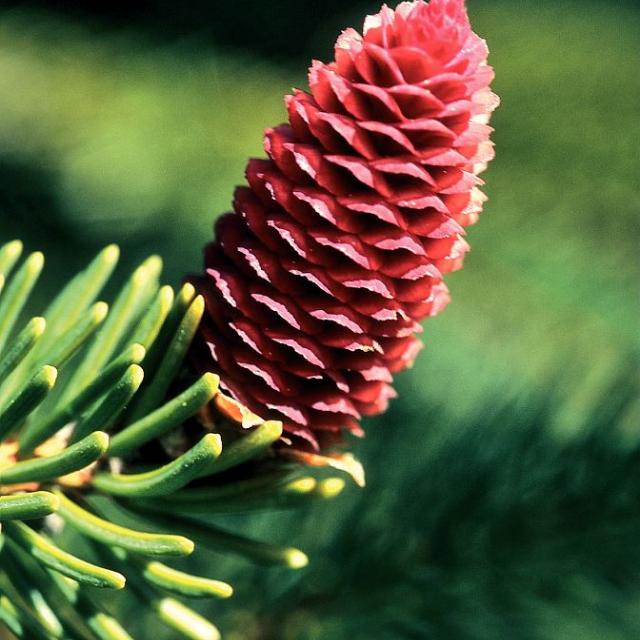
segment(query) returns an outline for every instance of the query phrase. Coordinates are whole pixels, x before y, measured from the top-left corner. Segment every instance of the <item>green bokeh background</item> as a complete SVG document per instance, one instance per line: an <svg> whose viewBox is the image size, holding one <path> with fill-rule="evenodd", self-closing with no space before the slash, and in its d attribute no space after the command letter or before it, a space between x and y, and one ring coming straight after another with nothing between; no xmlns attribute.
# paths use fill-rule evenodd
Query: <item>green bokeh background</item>
<svg viewBox="0 0 640 640"><path fill-rule="evenodd" d="M489 200L479 223L468 232L472 248L463 271L448 277L454 302L425 328L426 348L414 369L398 377L399 398L385 416L369 422L366 439L352 444L366 466L369 482L365 490L350 489L339 500L308 512L226 519L237 530L306 548L313 559L310 568L293 575L210 556L209 574L235 583L238 593L231 602L199 605L233 639L541 638L620 639L640 636L640 572L631 570L639 557L640 467L623 467L639 435L637 409L605 411L620 394L632 396L637 372L639 303L640 125L640 11L630 2L468 0L472 23L488 42L502 104L493 119L497 157L485 175ZM188 8L149 1L136 10L106 5L80 9L74 4L10 3L0 10L0 241L22 237L29 248L45 250L49 269L39 294L44 298L106 243L117 242L123 247L122 273L152 252L163 256L169 284L200 268L201 251L216 216L228 209L233 186L241 182L247 156L261 155L261 131L284 120L283 93L303 84L310 57L329 58L336 33L378 9L377 3L299 2L185 3ZM562 453L590 420L600 431L594 451L625 449L618 457ZM141 638L170 638L154 621L134 618L130 622ZM593 479L616 473L617 480L600 492ZM584 502L564 500L572 490Z"/></svg>

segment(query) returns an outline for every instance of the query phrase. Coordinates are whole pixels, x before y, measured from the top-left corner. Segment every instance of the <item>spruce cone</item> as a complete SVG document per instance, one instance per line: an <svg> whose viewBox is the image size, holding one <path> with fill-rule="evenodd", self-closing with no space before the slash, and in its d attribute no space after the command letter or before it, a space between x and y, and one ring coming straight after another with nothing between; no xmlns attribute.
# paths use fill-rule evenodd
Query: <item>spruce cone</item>
<svg viewBox="0 0 640 640"><path fill-rule="evenodd" d="M236 189L233 211L217 220L214 241L205 249L205 274L191 280L205 297L207 312L193 356L200 369L218 372L227 391L258 414L281 418L291 441L315 450L339 440L342 427L360 434L359 418L384 411L393 396L392 374L411 365L421 347L419 320L439 313L450 300L442 274L460 268L467 249L463 228L476 221L484 200L478 175L493 156L488 120L499 99L488 89L493 75L485 42L471 31L463 0L416 0L367 18L363 36L351 28L343 32L335 45L335 61L328 64L314 61L309 72L310 94L299 90L285 98L290 122L266 131L264 145L268 159L250 159L245 172L249 185Z"/></svg>

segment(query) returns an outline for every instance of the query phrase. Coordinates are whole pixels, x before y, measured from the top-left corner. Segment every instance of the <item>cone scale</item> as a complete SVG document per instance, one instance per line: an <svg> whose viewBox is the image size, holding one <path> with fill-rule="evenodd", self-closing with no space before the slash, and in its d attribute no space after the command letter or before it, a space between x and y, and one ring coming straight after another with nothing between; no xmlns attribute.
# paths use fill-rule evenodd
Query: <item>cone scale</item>
<svg viewBox="0 0 640 640"><path fill-rule="evenodd" d="M479 175L493 156L488 120L499 101L489 88L493 75L485 42L471 30L463 0L417 0L367 17L362 34L347 28L336 41L334 62L313 62L308 74L309 92L297 90L285 98L289 122L264 132L265 159L250 159L246 169L247 185L236 188L232 212L217 219L214 240L205 249L205 273L190 279L206 300L206 311L192 355L197 368L218 373L224 390L257 414L283 420L286 441L301 449L320 450L340 440L343 428L361 435L360 418L384 411L394 394L392 375L412 365L420 347L421 320L439 313L450 300L443 275L460 268L467 249L465 227L476 222L484 201Z"/></svg>

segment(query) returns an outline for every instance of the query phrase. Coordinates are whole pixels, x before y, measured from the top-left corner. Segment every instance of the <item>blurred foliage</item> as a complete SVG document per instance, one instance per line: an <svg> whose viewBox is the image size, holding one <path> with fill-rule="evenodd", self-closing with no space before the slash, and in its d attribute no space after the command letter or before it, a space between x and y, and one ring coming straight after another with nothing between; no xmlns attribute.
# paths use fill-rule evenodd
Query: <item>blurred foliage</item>
<svg viewBox="0 0 640 640"><path fill-rule="evenodd" d="M299 577L257 575L247 566L211 556L217 574L238 586L232 613L214 612L223 629L244 629L228 639L475 638L626 638L638 636L640 585L633 571L637 554L637 412L627 406L636 390L639 259L637 117L640 13L633 3L468 1L473 23L490 44L502 104L493 121L498 155L486 176L489 201L480 223L468 233L473 249L462 272L449 278L454 300L446 313L425 325L426 348L414 369L398 379L401 397L384 417L370 423L366 441L353 443L368 469L369 488L311 512L302 528L298 518L259 516L252 525L256 536L276 530L312 552L312 565ZM236 50L216 49L197 27L182 38L159 38L139 20L126 27L94 17L90 24L21 8L0 15L0 232L0 236L20 235L48 251L62 279L105 242L118 241L134 259L153 250L164 255L170 279L199 268L201 247L210 237L211 219L228 208L233 185L240 182L247 155L260 154L260 131L283 120L282 93L304 83L302 49L325 55L336 30L379 4L368 2L341 8L312 30L305 21L290 40L284 31L280 59L291 53L299 63L284 70L243 51L240 18L281 26L283 2L268 15L238 3L217 14ZM259 40L252 49L262 52L272 47Z"/></svg>
<svg viewBox="0 0 640 640"><path fill-rule="evenodd" d="M253 0L237 0L233 3L212 2L208 0L194 0L178 3L167 0L143 0L133 3L122 0L92 0L86 3L79 3L72 0L13 0L5 3L8 7L24 9L25 6L42 8L88 23L95 30L131 27L143 32L158 42L170 42L187 37L198 40L201 45L212 44L240 51L251 51L282 63L305 60L314 48L328 52L336 32L345 27L345 15L353 14L360 20L365 11L356 3L346 3L342 0L309 0L302 2L291 0L278 0L268 3L260 3ZM327 28L332 30L327 36Z"/></svg>
<svg viewBox="0 0 640 640"><path fill-rule="evenodd" d="M213 215L229 207L232 185L241 179L247 155L259 153L262 127L281 118L281 96L288 88L279 74L253 60L241 61L224 58L199 58L194 50L145 48L132 34L94 38L80 26L23 14L10 14L0 21L0 39L5 43L0 54L0 74L11 89L0 96L0 146L1 150L3 226L10 227L5 233L40 232L38 221L43 221L52 234L68 237L92 255L107 237L140 250L144 245L168 247L169 270L175 280L188 267L198 267L202 239L209 236ZM32 220L11 220L22 207ZM55 254L58 238L51 238Z"/></svg>
<svg viewBox="0 0 640 640"><path fill-rule="evenodd" d="M383 439L366 443L368 458L389 462L378 466L369 486L370 498L353 505L334 534L331 558L335 564L333 575L316 571L316 584L290 591L285 604L274 615L271 603L265 604L264 617L271 624L269 638L387 640L398 638L523 639L619 639L636 637L640 629L637 607L640 585L637 573L640 481L635 471L640 460L640 408L621 371L614 390L582 426L581 436L561 441L553 431L554 393L501 399L486 396L479 419L452 420L445 403L417 406L407 403L394 412L398 423L424 426L420 448L408 437L389 447ZM283 621L281 613L292 611Z"/></svg>

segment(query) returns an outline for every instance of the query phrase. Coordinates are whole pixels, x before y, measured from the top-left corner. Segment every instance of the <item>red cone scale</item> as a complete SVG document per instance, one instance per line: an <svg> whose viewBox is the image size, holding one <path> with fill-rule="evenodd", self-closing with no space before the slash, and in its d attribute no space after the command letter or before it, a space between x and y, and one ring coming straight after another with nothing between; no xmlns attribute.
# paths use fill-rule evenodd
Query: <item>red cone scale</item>
<svg viewBox="0 0 640 640"><path fill-rule="evenodd" d="M419 321L440 312L450 299L442 274L460 268L467 248L464 228L476 221L484 200L478 175L493 156L488 120L499 99L488 89L494 73L486 63L487 44L471 30L462 0L407 1L366 19L363 36L351 28L343 32L335 45L335 61L326 64L314 60L309 72L309 92L297 91L286 97L289 122L266 131L264 145L268 158L250 160L245 171L249 186L237 188L232 211L216 223L215 240L205 250L205 274L192 280L207 301L207 313L193 357L200 369L218 372L228 393L260 415L282 419L289 440L315 450L339 440L342 427L359 434L359 418L383 412L394 395L391 375L411 365L421 347Z"/></svg>

